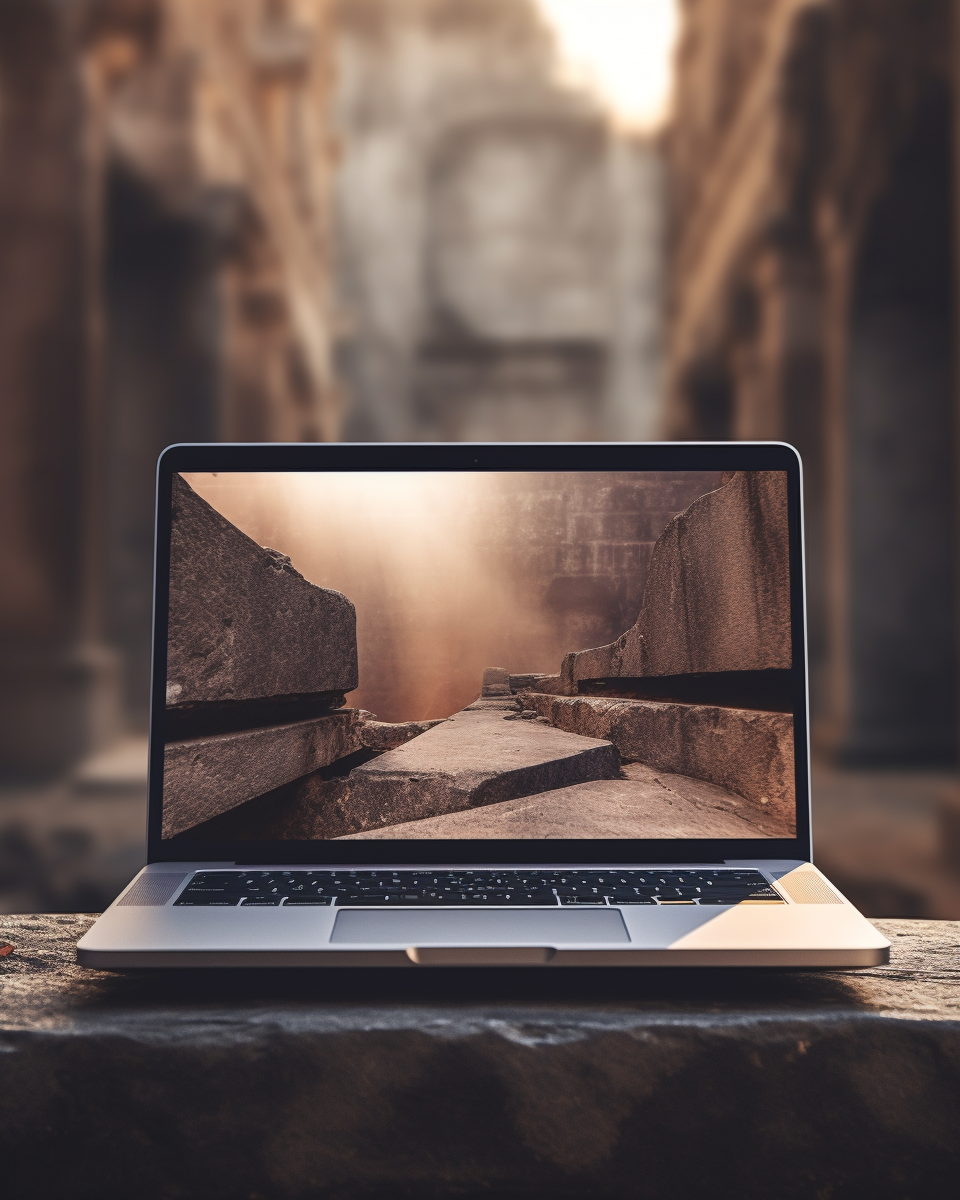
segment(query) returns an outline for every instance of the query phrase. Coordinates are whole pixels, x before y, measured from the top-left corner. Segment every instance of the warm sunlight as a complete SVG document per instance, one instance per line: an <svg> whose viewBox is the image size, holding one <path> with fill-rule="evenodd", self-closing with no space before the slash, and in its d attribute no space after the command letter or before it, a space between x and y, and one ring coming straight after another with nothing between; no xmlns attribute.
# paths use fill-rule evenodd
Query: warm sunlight
<svg viewBox="0 0 960 1200"><path fill-rule="evenodd" d="M610 106L617 121L638 132L652 133L663 125L669 113L674 48L679 28L678 0L536 0L546 19L555 32L562 57L563 77L569 82L590 88Z"/></svg>

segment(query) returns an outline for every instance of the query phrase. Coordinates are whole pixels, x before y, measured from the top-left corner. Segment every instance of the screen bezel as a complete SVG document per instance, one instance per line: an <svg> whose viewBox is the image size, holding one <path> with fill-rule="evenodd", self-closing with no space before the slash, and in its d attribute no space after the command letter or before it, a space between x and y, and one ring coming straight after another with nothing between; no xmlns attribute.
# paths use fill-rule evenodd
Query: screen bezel
<svg viewBox="0 0 960 1200"><path fill-rule="evenodd" d="M785 443L728 443L367 444L180 444L165 449L158 462L147 848L147 862L198 861L345 865L515 863L580 864L682 862L720 862L733 859L811 859L805 594L803 558L802 467L797 450ZM192 842L162 840L161 823L172 478L178 472L437 472L474 471L529 472L656 471L786 471L788 478L788 500L797 824L795 839L730 839L372 840L360 842L351 840Z"/></svg>

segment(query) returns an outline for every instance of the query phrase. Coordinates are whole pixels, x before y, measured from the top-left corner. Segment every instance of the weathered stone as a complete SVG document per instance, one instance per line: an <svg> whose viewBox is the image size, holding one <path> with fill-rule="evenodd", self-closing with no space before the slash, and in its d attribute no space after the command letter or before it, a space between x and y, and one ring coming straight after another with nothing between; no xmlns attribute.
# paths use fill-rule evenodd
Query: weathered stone
<svg viewBox="0 0 960 1200"><path fill-rule="evenodd" d="M181 477L173 476L167 695L167 705L245 700L354 690L358 683L355 606L343 594L308 583L279 552L260 547L200 498Z"/></svg>
<svg viewBox="0 0 960 1200"><path fill-rule="evenodd" d="M366 834L350 836L390 839L446 838L535 839L760 838L770 835L751 822L756 810L740 797L701 780L656 772L641 764L629 764L622 769L622 778L586 782L496 804L392 826Z"/></svg>
<svg viewBox="0 0 960 1200"><path fill-rule="evenodd" d="M551 694L571 694L564 689L568 687L561 674L523 674L510 676L510 690L515 694L526 691L534 691Z"/></svg>
<svg viewBox="0 0 960 1200"><path fill-rule="evenodd" d="M533 690L541 691L550 689L543 686L545 682L558 677L535 673L526 674L511 674L508 681L511 691L515 693L520 691Z"/></svg>
<svg viewBox="0 0 960 1200"><path fill-rule="evenodd" d="M167 743L164 750L163 837L171 837L292 780L302 777L360 749L360 719L356 710L345 709L318 718L287 724Z"/></svg>
<svg viewBox="0 0 960 1200"><path fill-rule="evenodd" d="M645 763L656 770L705 780L745 798L751 821L769 837L793 836L795 825L795 783L793 723L791 714L655 701L588 697L561 697L524 693L521 701L560 729L612 741L624 759Z"/></svg>
<svg viewBox="0 0 960 1200"><path fill-rule="evenodd" d="M502 696L511 694L510 677L508 672L501 668L486 668L483 673L481 696L486 697Z"/></svg>
<svg viewBox="0 0 960 1200"><path fill-rule="evenodd" d="M617 777L620 758L610 742L568 733L533 722L504 723L501 705L479 703L451 717L405 745L354 769L349 775L338 818L348 824L325 836L370 830L386 825L482 806L586 780Z"/></svg>
<svg viewBox="0 0 960 1200"><path fill-rule="evenodd" d="M378 752L385 752L395 749L437 725L442 723L442 720L417 721L398 723L381 722L376 720L366 720L360 727L360 739L363 746Z"/></svg>
<svg viewBox="0 0 960 1200"><path fill-rule="evenodd" d="M46 914L5 918L0 933L15 949L0 962L0 1154L7 1195L112 1200L344 1197L385 1200L398 1196L577 1200L640 1195L765 1200L775 1178L777 1199L953 1200L960 1168L960 922L877 921L891 945L891 964L862 970L438 969L407 965L401 970L102 972L78 967L74 946L93 918ZM256 919L283 918L283 911L259 910Z"/></svg>
<svg viewBox="0 0 960 1200"><path fill-rule="evenodd" d="M782 472L739 472L721 488L697 499L665 528L655 546L644 592L643 607L636 625L612 644L578 653L564 662L566 684L587 679L677 675L702 672L781 670L789 668L792 660L786 474Z"/></svg>

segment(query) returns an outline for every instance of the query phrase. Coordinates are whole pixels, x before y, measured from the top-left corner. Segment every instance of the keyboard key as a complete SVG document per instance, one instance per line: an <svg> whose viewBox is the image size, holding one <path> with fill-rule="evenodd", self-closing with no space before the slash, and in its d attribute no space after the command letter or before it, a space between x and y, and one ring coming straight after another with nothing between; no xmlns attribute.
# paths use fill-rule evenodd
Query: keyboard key
<svg viewBox="0 0 960 1200"><path fill-rule="evenodd" d="M176 903L184 906L277 907L303 906L416 907L514 907L572 905L665 905L698 903L717 906L745 903L785 903L757 870L745 869L702 868L694 869L613 869L541 871L503 869L497 870L414 871L390 870L351 871L327 870L218 870L197 872Z"/></svg>

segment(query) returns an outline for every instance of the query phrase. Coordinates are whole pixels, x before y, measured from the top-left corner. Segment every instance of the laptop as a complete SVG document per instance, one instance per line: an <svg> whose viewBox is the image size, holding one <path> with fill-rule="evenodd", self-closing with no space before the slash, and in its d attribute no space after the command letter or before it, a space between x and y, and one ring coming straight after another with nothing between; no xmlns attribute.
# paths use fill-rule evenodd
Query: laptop
<svg viewBox="0 0 960 1200"><path fill-rule="evenodd" d="M78 944L79 963L98 968L281 966L752 966L863 967L887 961L889 944L811 863L801 461L788 444L176 445L158 463L155 596L147 864Z"/></svg>

